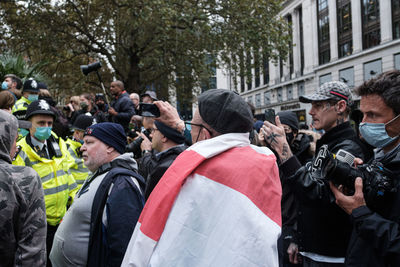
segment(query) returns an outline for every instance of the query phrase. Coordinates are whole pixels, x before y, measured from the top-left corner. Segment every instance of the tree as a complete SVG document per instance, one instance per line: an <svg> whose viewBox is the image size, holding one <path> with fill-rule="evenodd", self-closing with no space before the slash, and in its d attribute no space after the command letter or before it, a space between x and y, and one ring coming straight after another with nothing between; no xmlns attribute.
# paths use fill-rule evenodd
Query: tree
<svg viewBox="0 0 400 267"><path fill-rule="evenodd" d="M0 77L4 77L7 74L14 74L24 80L24 79L33 78L39 81L44 82L48 82L48 78L42 69L46 66L46 62L31 63L26 60L20 55L15 55L11 53L0 54Z"/></svg>
<svg viewBox="0 0 400 267"><path fill-rule="evenodd" d="M178 95L192 95L186 91L200 87L201 79L208 70L206 55L216 55L216 66L225 66L237 73L241 64L238 59L246 57L246 65L253 63L251 50L257 48L274 60L279 56L286 57L289 37L286 33L288 28L284 20L278 16L281 6L281 0L143 0L67 0L61 1L37 0L27 1L5 1L0 3L0 14L4 25L1 29L6 46L19 53L23 53L33 60L45 60L51 63L47 67L47 71L51 77L57 76L59 84L68 84L73 88L96 84L95 78L91 77L85 82L77 66L81 64L86 64L95 59L104 61L106 66L102 71L109 82L112 76L123 81L130 92L141 92L150 87L155 88L160 95L168 95L167 90L171 85L176 86ZM247 76L252 75L245 70Z"/></svg>

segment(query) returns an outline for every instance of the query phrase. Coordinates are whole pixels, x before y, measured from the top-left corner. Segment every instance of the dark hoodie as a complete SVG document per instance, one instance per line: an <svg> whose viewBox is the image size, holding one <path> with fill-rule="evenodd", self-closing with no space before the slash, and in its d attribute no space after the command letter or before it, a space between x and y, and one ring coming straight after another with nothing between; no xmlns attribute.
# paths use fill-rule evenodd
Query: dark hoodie
<svg viewBox="0 0 400 267"><path fill-rule="evenodd" d="M7 112L0 110L0 223L1 227L0 232L0 257L2 266L46 266L46 220L44 196L40 178L36 172L30 167L15 166L11 164L12 160L10 156L11 148L17 135L18 123L16 118Z"/></svg>

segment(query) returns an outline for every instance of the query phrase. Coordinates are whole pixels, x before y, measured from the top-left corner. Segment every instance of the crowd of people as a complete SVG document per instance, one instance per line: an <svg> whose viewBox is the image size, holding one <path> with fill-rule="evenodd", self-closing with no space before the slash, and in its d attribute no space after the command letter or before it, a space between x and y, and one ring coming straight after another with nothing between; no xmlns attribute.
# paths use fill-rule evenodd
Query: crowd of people
<svg viewBox="0 0 400 267"><path fill-rule="evenodd" d="M361 122L350 123L350 115L354 101L352 90L344 83L337 81L325 82L312 94L299 97L299 101L310 104L313 130L301 129L296 113L289 111L279 112L273 121L256 121L253 107L233 91L218 89L204 91L196 100L197 107L190 122L181 119L176 109L170 103L157 99L155 91L127 94L122 81L111 81L109 89L112 101L102 93L71 96L67 104L61 107L53 99L45 83L30 78L23 82L14 74L5 75L0 94L0 221L2 225L0 239L0 266L306 266L400 266L400 182L400 71L392 70L365 82L355 89L363 116Z"/></svg>

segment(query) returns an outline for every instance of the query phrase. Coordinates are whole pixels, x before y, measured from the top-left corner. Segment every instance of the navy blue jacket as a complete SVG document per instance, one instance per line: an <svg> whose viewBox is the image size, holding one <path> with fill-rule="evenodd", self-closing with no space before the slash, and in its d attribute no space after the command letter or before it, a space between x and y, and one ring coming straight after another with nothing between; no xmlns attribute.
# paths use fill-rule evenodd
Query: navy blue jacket
<svg viewBox="0 0 400 267"><path fill-rule="evenodd" d="M120 266L136 224L144 205L144 199L140 189L135 184L130 177L135 177L139 183L140 187L144 188L144 179L137 173L127 169L119 167L113 167L104 178L96 193L93 203L91 215L91 225L89 241L88 263L87 266L99 267L104 266ZM103 225L102 218L104 207L107 211L107 226ZM108 193L111 186L112 186L111 192Z"/></svg>
<svg viewBox="0 0 400 267"><path fill-rule="evenodd" d="M130 99L128 93L124 92L116 99L111 102L111 107L115 109L116 113L117 111L119 113L115 116L112 116L111 120L116 123L121 124L125 130L127 130L129 125L130 120L133 115L135 115L135 109L134 105Z"/></svg>

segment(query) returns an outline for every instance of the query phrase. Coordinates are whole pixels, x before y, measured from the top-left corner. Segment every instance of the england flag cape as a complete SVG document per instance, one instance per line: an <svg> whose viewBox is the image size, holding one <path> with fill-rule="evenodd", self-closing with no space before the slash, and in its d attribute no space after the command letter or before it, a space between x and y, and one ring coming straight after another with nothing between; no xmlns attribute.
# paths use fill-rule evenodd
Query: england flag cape
<svg viewBox="0 0 400 267"><path fill-rule="evenodd" d="M248 134L230 133L196 143L178 157L161 179L150 196L142 212L123 259L122 266L228 266L278 266L277 240L281 231L281 187L275 155L268 148L249 145Z"/></svg>

